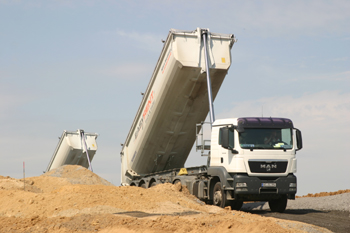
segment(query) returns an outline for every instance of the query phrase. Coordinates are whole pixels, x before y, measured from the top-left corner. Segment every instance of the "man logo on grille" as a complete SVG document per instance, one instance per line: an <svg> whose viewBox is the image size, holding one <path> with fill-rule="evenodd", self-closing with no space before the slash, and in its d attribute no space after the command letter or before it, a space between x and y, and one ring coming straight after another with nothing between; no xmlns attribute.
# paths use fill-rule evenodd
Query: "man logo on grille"
<svg viewBox="0 0 350 233"><path fill-rule="evenodd" d="M267 172L270 172L272 168L273 169L277 169L277 164L260 164L260 168L262 169L266 169Z"/></svg>

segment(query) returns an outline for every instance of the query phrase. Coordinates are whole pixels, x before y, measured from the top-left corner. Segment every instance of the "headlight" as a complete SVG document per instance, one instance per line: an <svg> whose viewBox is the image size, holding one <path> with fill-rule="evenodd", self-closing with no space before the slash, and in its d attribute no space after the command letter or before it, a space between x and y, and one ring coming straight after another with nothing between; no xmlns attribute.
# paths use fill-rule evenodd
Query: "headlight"
<svg viewBox="0 0 350 233"><path fill-rule="evenodd" d="M297 187L296 183L290 183L289 186L290 188L294 188Z"/></svg>
<svg viewBox="0 0 350 233"><path fill-rule="evenodd" d="M236 188L239 187L247 187L247 184L245 183L236 183Z"/></svg>

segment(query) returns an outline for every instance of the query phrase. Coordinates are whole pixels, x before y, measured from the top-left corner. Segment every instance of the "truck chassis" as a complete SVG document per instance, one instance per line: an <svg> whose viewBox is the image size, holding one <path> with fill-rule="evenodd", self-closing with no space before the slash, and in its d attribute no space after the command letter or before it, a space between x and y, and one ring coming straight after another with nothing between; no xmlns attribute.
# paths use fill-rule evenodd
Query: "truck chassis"
<svg viewBox="0 0 350 233"><path fill-rule="evenodd" d="M239 210L242 206L244 201L268 201L270 208L273 212L283 212L287 205L287 199L295 199L295 192L290 192L287 184L296 182L296 177L292 174L290 174L286 177L250 177L246 174L239 174L227 173L224 167L216 167L199 166L196 167L172 169L145 175L144 177L140 178L133 177L134 181L129 185L145 188L150 188L158 184L167 183L175 184L179 182L187 188L191 194L195 196L207 204L212 204L223 208L229 206L234 210ZM280 189L278 190L272 187L261 187L261 183L271 183L272 181L279 184ZM234 188L238 183L249 183L248 187L253 187L251 188ZM251 193L248 195L244 193Z"/></svg>

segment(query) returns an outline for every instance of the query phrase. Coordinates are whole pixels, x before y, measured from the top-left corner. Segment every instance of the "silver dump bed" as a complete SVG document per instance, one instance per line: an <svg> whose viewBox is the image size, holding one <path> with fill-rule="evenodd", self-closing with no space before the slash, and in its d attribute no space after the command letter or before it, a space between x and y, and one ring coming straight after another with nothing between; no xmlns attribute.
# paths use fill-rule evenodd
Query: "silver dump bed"
<svg viewBox="0 0 350 233"><path fill-rule="evenodd" d="M191 31L170 30L162 51L150 81L121 152L122 165L121 169L122 185L131 184L131 178L169 169L183 167L196 138L196 124L205 120L209 110L206 76L205 54L201 35L204 30L208 33L207 46L212 87L212 96L215 98L231 64L231 55L230 50L236 39L232 34L217 34L198 28L197 30Z"/></svg>
<svg viewBox="0 0 350 233"><path fill-rule="evenodd" d="M46 172L64 165L80 165L86 168L89 168L89 164L92 160L95 154L97 149L97 145L96 140L99 134L93 133L86 133L82 130L78 130L76 131L64 131L59 139L59 141L47 168L45 172ZM86 148L84 143L86 142ZM88 160L87 153L89 157Z"/></svg>

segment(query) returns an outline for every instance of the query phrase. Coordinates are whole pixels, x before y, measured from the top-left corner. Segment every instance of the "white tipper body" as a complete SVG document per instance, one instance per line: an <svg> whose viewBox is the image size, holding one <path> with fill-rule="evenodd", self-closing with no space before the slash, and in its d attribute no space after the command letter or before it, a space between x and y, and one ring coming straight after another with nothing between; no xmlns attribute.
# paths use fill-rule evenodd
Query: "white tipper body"
<svg viewBox="0 0 350 233"><path fill-rule="evenodd" d="M296 144L297 143L293 143L293 148L290 150L262 150L256 149L252 151L248 149L242 149L239 145L239 136L237 131L235 130L234 134L234 138L235 150L239 153L235 154L231 152L233 151L223 148L218 142L219 136L219 128L227 126L237 126L237 118L232 118L228 119L224 119L216 120L213 124L211 136L210 166L223 166L230 173L246 173L250 176L257 176L261 177L268 176L272 175L269 173L252 173L249 166L248 161L270 161L288 161L288 165L286 171L283 173L273 173L273 176L279 177L286 176L291 173L296 173L297 168L296 149ZM295 135L293 141L295 142Z"/></svg>
<svg viewBox="0 0 350 233"><path fill-rule="evenodd" d="M49 164L46 170L46 172L64 165L80 165L86 168L90 167L87 157L83 139L81 138L80 130L74 131L67 131L65 130L62 134ZM96 140L99 134L95 133L85 133L84 136L85 136L86 146L90 161L92 161L93 157L94 157L97 150L97 145Z"/></svg>
<svg viewBox="0 0 350 233"><path fill-rule="evenodd" d="M121 176L123 186L131 183L130 177L143 175L164 170L183 167L196 138L195 124L205 120L209 110L204 50L201 38L201 28L194 31L188 31L170 30L168 36L148 86L121 152ZM209 33L208 32L208 52L213 98L215 98L231 64L231 48L235 41L234 35Z"/></svg>

